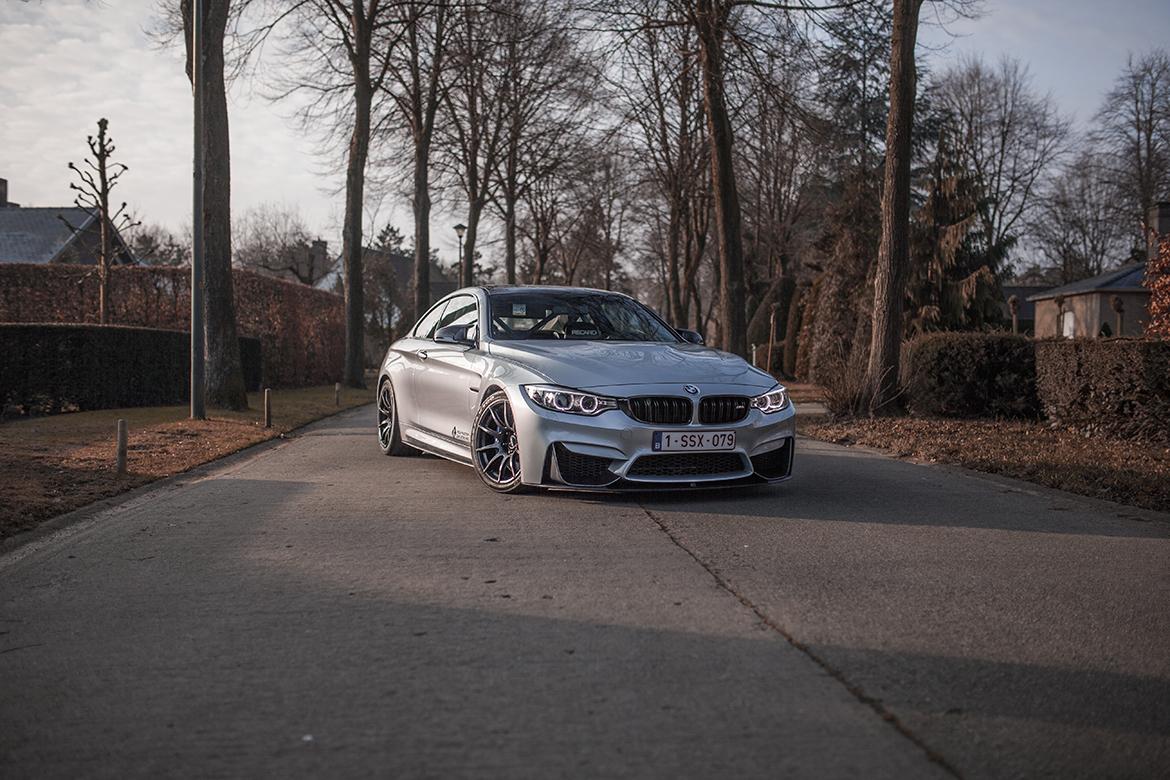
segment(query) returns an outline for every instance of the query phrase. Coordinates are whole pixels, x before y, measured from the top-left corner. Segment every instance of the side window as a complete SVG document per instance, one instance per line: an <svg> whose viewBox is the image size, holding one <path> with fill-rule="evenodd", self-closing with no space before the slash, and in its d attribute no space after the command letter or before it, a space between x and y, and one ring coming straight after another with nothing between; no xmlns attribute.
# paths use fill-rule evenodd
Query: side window
<svg viewBox="0 0 1170 780"><path fill-rule="evenodd" d="M438 324L438 328L454 325L476 325L478 321L478 312L475 298L471 296L459 296L449 300L448 305Z"/></svg>
<svg viewBox="0 0 1170 780"><path fill-rule="evenodd" d="M445 301L437 304L428 311L420 320L413 330L411 334L413 338L424 339L428 339L432 337L441 316L448 303L449 302Z"/></svg>

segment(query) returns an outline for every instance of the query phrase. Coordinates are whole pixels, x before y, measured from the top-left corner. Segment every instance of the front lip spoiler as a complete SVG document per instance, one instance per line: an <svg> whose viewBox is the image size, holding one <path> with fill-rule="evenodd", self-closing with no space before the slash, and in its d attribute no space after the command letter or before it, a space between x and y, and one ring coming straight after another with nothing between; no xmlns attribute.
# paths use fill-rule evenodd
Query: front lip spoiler
<svg viewBox="0 0 1170 780"><path fill-rule="evenodd" d="M792 478L791 474L781 478L769 479L756 474L724 480L714 480L695 482L680 481L676 482L640 482L622 478L603 486L577 486L563 483L545 482L539 486L550 491L592 493L655 493L712 490L751 486L759 486L779 484Z"/></svg>

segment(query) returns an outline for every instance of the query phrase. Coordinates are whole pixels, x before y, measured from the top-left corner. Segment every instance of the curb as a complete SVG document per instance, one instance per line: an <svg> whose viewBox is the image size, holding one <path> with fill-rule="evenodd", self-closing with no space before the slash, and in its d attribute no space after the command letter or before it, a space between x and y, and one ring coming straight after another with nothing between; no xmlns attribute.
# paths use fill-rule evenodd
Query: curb
<svg viewBox="0 0 1170 780"><path fill-rule="evenodd" d="M247 463L289 443L303 433L348 413L354 413L372 406L373 402L337 411L285 432L271 439L254 444L197 465L185 471L161 478L111 497L102 499L46 520L35 527L0 540L0 568L22 556L13 556L17 551L68 531L77 533L87 521L95 521L105 514L153 498L155 494L172 491L211 477L227 469Z"/></svg>

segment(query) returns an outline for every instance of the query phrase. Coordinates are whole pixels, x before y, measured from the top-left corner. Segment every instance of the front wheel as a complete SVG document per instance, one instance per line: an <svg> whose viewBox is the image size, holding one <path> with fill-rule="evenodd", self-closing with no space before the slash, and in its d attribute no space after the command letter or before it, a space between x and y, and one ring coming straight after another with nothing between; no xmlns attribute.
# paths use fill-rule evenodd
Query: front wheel
<svg viewBox="0 0 1170 780"><path fill-rule="evenodd" d="M402 442L396 404L396 400L392 384L389 379L384 379L379 386L377 398L377 427L379 446L385 455L399 456L412 454L417 451Z"/></svg>
<svg viewBox="0 0 1170 780"><path fill-rule="evenodd" d="M516 493L524 490L521 477L519 442L515 427L515 420L506 393L501 390L490 394L482 403L475 419L473 441L473 463L481 479L492 489L504 493Z"/></svg>

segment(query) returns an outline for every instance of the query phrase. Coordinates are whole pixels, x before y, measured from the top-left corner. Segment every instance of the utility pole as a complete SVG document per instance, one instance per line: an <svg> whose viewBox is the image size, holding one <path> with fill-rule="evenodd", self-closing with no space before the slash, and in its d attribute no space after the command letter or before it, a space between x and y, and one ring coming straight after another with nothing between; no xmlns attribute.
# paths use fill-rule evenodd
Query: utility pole
<svg viewBox="0 0 1170 780"><path fill-rule="evenodd" d="M193 229L192 265L191 274L190 419L206 419L205 403L204 358L205 345L203 299L204 248L203 243L203 192L204 174L203 111L203 0L192 0L192 80L194 99Z"/></svg>

